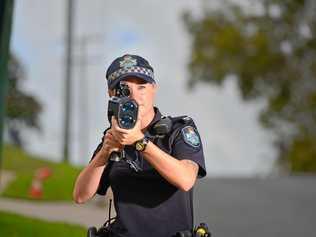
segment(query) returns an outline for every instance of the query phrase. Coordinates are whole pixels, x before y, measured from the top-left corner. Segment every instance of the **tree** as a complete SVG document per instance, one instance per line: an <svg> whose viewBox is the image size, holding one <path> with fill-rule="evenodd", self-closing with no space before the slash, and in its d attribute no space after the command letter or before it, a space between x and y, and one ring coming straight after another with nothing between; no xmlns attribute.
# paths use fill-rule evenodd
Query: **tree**
<svg viewBox="0 0 316 237"><path fill-rule="evenodd" d="M25 71L22 65L14 55L10 55L8 66L8 80L9 78L8 94L6 100L6 121L9 133L10 138L15 145L22 146L23 142L20 133L23 126L39 130L40 128L39 124L38 117L42 109L41 104L31 95L26 93L21 90L21 81L25 79Z"/></svg>
<svg viewBox="0 0 316 237"><path fill-rule="evenodd" d="M260 121L263 126L273 131L277 137L275 143L279 151L279 160L292 172L300 171L316 172L316 36L316 2L311 0L257 0L258 12L250 13L238 6L231 3L221 10L206 10L201 18L195 19L187 11L183 18L193 40L191 58L189 65L190 75L189 85L193 87L196 83L203 82L219 85L228 78L228 75L235 75L242 97L246 101L263 98L267 101L266 106L260 115Z"/></svg>

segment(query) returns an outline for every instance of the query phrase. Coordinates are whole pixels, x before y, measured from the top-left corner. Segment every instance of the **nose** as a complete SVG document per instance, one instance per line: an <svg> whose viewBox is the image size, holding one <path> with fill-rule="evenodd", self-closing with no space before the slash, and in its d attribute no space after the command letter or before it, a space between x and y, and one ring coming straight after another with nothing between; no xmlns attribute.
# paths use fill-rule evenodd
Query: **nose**
<svg viewBox="0 0 316 237"><path fill-rule="evenodd" d="M134 100L138 103L141 103L142 99L142 97L140 93L138 91L136 87L130 86L129 89L130 89L130 93L129 98Z"/></svg>

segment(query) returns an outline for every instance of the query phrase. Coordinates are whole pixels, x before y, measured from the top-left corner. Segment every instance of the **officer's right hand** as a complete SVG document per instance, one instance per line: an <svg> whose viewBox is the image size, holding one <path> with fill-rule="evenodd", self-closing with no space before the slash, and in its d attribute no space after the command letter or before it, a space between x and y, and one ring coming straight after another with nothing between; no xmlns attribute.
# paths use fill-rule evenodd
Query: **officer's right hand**
<svg viewBox="0 0 316 237"><path fill-rule="evenodd" d="M106 133L104 137L103 144L101 149L102 151L107 157L108 158L111 153L114 152L119 152L125 147L119 143L112 134L112 132L110 128Z"/></svg>

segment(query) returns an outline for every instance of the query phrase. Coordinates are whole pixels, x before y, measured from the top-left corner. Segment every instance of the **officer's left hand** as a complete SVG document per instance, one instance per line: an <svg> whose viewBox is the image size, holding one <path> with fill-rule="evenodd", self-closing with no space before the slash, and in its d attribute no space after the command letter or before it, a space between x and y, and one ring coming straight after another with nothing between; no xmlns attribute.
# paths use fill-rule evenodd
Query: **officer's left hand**
<svg viewBox="0 0 316 237"><path fill-rule="evenodd" d="M144 135L141 130L141 123L139 119L137 121L135 125L132 129L126 129L120 128L117 121L113 115L111 120L112 126L112 133L116 140L122 145L131 145L133 144L144 137Z"/></svg>

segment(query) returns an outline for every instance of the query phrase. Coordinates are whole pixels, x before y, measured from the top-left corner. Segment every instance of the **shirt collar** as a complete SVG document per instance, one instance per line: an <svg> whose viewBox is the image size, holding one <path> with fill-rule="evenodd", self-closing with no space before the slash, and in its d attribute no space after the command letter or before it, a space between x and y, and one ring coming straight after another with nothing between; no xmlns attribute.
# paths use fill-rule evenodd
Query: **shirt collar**
<svg viewBox="0 0 316 237"><path fill-rule="evenodd" d="M152 132L153 125L161 119L162 115L157 107L154 107L154 110L155 114L153 119L147 127L146 132L147 133L149 132L152 136L153 134L153 130Z"/></svg>

